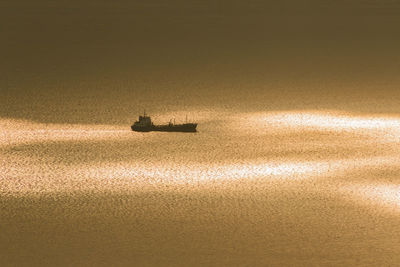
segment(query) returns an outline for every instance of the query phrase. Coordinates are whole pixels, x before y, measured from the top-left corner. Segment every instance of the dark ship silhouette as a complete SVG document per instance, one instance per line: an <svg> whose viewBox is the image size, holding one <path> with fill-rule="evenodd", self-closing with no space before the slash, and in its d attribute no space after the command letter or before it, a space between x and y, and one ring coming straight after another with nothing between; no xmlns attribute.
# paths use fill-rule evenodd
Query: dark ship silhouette
<svg viewBox="0 0 400 267"><path fill-rule="evenodd" d="M196 132L197 123L192 123L176 124L171 122L172 120L167 124L163 125L156 125L152 123L150 116L147 116L145 112L143 116L139 116L139 120L135 122L134 123L131 127L132 131L145 132L155 131L170 132Z"/></svg>

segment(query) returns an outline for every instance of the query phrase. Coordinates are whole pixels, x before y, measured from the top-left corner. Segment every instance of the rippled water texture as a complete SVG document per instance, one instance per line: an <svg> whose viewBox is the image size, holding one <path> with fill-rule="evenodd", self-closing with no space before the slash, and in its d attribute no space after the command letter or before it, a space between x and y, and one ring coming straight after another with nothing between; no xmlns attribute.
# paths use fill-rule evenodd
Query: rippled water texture
<svg viewBox="0 0 400 267"><path fill-rule="evenodd" d="M400 118L382 115L360 115L331 111L322 111L237 113L210 110L196 112L193 119L199 122L198 133L132 133L128 126L44 124L21 120L5 119L0 120L0 190L2 206L1 221L6 230L0 233L2 257L5 263L81 265L187 265L369 265L394 265L400 261L399 254L400 233L399 220L400 208L399 179ZM161 121L166 119L160 114L153 114Z"/></svg>

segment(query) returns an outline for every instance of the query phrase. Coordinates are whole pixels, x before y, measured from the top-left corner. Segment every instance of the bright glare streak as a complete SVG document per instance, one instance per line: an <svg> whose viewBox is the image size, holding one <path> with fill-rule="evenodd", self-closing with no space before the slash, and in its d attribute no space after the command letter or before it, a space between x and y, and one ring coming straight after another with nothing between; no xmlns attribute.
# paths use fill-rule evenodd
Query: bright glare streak
<svg viewBox="0 0 400 267"><path fill-rule="evenodd" d="M400 118L390 117L379 117L357 116L335 112L310 112L300 111L298 112L277 112L259 113L240 115L239 119L243 120L258 127L261 126L288 127L310 127L318 129L336 130L342 130L346 129L350 130L365 129L400 129Z"/></svg>
<svg viewBox="0 0 400 267"><path fill-rule="evenodd" d="M27 192L66 191L98 189L102 190L113 189L121 187L125 189L139 187L149 186L197 184L202 183L232 181L243 179L249 180L260 179L267 181L293 181L305 179L327 177L331 175L336 177L360 170L383 168L396 164L399 160L398 158L372 158L368 159L340 160L325 162L321 161L303 162L274 162L259 164L216 165L212 166L199 164L186 166L180 166L169 164L159 165L153 164L149 165L137 163L133 164L98 164L71 166L55 166L42 172L41 166L21 166L17 168L11 168L6 164L0 164L0 194L14 192L18 193Z"/></svg>
<svg viewBox="0 0 400 267"><path fill-rule="evenodd" d="M198 181L223 180L232 180L246 178L259 178L266 177L280 179L305 179L325 175L331 173L337 175L343 174L349 171L353 171L365 168L381 168L385 166L391 166L399 161L399 157L377 157L365 159L363 158L358 159L344 160L318 161L294 162L271 162L255 164L240 164L209 166L211 165L197 165L185 166L163 165L157 166L153 165L149 166L144 165L128 166L112 166L108 165L104 167L99 166L94 170L94 174L99 177L111 176L118 177L144 177L160 179L164 181L173 181L177 182L182 181L187 182L189 178Z"/></svg>
<svg viewBox="0 0 400 267"><path fill-rule="evenodd" d="M400 119L384 118L373 118L352 116L338 115L317 114L307 113L296 113L292 114L280 114L267 119L272 123L276 123L285 125L289 126L293 125L314 127L318 128L335 129L372 129L395 128L400 128Z"/></svg>
<svg viewBox="0 0 400 267"><path fill-rule="evenodd" d="M105 140L126 138L130 138L134 137L127 127L121 127L109 125L79 125L47 124L18 120L4 120L0 120L0 146L11 145L17 145L23 143L34 142L57 141L63 141L72 140L76 141L93 140Z"/></svg>
<svg viewBox="0 0 400 267"><path fill-rule="evenodd" d="M400 185L392 184L370 184L368 185L352 185L345 187L344 192L360 200L361 202L368 203L380 204L388 208L395 209L400 211Z"/></svg>

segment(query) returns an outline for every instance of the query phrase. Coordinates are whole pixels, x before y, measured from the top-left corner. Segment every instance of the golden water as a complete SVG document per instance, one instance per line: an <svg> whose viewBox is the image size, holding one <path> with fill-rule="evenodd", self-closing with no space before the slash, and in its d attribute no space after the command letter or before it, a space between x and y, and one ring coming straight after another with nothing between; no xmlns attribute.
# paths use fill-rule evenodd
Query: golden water
<svg viewBox="0 0 400 267"><path fill-rule="evenodd" d="M199 111L193 119L199 122L199 133L132 133L128 126L44 124L14 119L3 119L0 123L0 190L2 206L1 221L1 244L2 258L5 263L21 263L29 265L160 265L358 265L395 265L398 261L400 200L398 180L400 168L400 117L385 115L361 115L332 111L292 111L247 113L208 111Z"/></svg>
<svg viewBox="0 0 400 267"><path fill-rule="evenodd" d="M289 0L275 1L245 0L149 0L143 1L109 0L1 0L0 8L0 266L395 266L400 264L400 97L399 92L400 2L393 0ZM199 123L197 133L138 133L130 131L130 126L144 108L156 123L167 123L172 117L178 124L186 117Z"/></svg>

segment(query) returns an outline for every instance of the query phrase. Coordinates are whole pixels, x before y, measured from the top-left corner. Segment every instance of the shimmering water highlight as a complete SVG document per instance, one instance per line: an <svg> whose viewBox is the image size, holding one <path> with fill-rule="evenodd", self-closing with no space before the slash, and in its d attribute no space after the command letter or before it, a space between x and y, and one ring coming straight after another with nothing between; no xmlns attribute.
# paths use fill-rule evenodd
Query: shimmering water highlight
<svg viewBox="0 0 400 267"><path fill-rule="evenodd" d="M172 265L178 265L181 260L190 265L230 265L240 263L244 265L262 265L267 262L276 265L355 265L376 265L390 265L400 260L397 256L387 257L398 249L398 233L400 159L399 118L393 116L361 115L340 112L300 111L252 113L220 112L215 110L199 113L199 132L194 134L172 133L138 133L130 131L129 125L47 124L18 120L4 119L0 121L0 194L4 209L1 220L9 231L0 235L3 240L16 236L23 240L14 247L3 246L11 262L20 262L17 252L24 251L38 264L43 262L36 255L44 255L49 251L69 256L60 256L51 262L65 265L75 258L80 259L77 264L114 264L128 265L133 261L146 265L162 265L167 258ZM97 256L85 259L83 255L87 250ZM165 118L160 114L154 114L162 122ZM156 256L148 256L149 251L154 251ZM105 261L97 260L101 254ZM47 240L55 240L50 246Z"/></svg>

